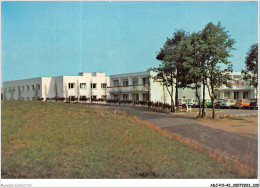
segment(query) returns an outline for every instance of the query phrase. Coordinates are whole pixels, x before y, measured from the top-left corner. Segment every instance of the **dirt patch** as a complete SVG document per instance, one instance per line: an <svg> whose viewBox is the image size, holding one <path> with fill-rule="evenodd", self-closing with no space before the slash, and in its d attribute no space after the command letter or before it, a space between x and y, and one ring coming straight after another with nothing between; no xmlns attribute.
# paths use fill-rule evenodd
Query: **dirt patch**
<svg viewBox="0 0 260 188"><path fill-rule="evenodd" d="M257 136L258 132L258 117L241 117L243 118L235 119L226 118L224 119L219 119L213 120L209 118L203 119L198 119L197 121L201 124L205 126L224 130L230 132L253 135L253 136Z"/></svg>

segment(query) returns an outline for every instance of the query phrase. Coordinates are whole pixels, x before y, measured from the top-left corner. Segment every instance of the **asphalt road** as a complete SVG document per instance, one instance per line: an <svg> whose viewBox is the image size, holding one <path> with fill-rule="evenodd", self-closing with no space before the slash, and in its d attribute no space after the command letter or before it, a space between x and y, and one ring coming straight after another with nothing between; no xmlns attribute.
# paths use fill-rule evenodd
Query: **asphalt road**
<svg viewBox="0 0 260 188"><path fill-rule="evenodd" d="M160 112L156 112L132 107L112 106L106 105L91 105L93 106L110 110L115 110L122 111L129 114L136 116L145 121L147 121L158 127L171 133L176 134L198 145L205 150L210 151L232 162L238 162L256 169L258 162L258 137L250 135L230 132L205 126L197 122L194 118L194 114L169 114ZM257 113L257 110L250 110L228 109L223 109L223 111L217 113L230 114L244 114Z"/></svg>

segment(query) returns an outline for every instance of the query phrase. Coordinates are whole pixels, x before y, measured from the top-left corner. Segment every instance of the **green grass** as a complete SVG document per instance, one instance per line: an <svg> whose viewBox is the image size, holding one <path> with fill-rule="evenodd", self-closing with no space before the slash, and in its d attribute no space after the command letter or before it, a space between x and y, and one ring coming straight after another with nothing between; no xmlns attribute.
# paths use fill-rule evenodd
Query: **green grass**
<svg viewBox="0 0 260 188"><path fill-rule="evenodd" d="M227 166L211 158L207 155L191 147L163 135L157 131L137 122L132 116L94 108L82 105L31 101L33 102L11 101L4 101L2 104L2 135L1 145L2 168L1 170L2 178L246 178L247 176L230 170Z"/></svg>

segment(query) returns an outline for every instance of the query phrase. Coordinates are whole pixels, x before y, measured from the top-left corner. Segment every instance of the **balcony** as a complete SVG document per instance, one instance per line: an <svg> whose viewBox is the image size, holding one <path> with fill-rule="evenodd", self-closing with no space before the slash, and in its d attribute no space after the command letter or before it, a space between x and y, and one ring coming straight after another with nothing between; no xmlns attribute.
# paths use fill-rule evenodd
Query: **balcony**
<svg viewBox="0 0 260 188"><path fill-rule="evenodd" d="M245 83L231 83L231 87L230 88L225 86L226 85L222 85L216 90L252 90L253 88L253 87Z"/></svg>
<svg viewBox="0 0 260 188"><path fill-rule="evenodd" d="M150 91L150 85L148 84L144 84L146 85L139 85L135 86L131 85L125 86L116 86L108 87L109 89L109 91L107 92L112 93L126 93L141 92L146 92Z"/></svg>

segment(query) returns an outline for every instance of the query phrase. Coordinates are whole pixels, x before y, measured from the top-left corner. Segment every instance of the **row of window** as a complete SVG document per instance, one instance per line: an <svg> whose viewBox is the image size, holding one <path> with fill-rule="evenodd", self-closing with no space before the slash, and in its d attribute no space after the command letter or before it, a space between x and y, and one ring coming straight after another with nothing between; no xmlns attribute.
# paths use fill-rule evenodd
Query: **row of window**
<svg viewBox="0 0 260 188"><path fill-rule="evenodd" d="M137 78L132 78L132 85L134 86L138 86L139 84L139 79ZM129 80L127 79L122 79L122 86L129 86ZM147 76L146 78L142 78L142 84L144 85L149 84L149 79ZM115 80L113 81L114 85L115 86L120 86L119 81L120 80Z"/></svg>
<svg viewBox="0 0 260 188"><path fill-rule="evenodd" d="M76 86L76 84L74 83L68 83L68 88L70 89L74 89ZM80 83L79 88L82 89L86 89L87 85L86 87L86 83ZM97 88L97 83L92 83L91 82L90 87L93 89ZM105 83L101 83L101 88L107 88L107 84Z"/></svg>
<svg viewBox="0 0 260 188"><path fill-rule="evenodd" d="M78 98L81 100L84 100L88 98L86 97L88 96L82 95ZM70 101L71 100L75 100L76 98L76 97L72 95L73 96L69 96ZM92 99L94 100L98 98L97 97L96 95L92 95L91 98ZM101 99L106 99L107 97L107 95L103 95L102 94Z"/></svg>
<svg viewBox="0 0 260 188"><path fill-rule="evenodd" d="M34 91L36 87L36 91L37 90L40 90L40 84L36 84L36 86L35 85L31 85L30 87L30 85L22 86L13 87L9 87L8 90L11 94L11 92L17 92L15 91L20 92L30 91L31 88L31 91ZM6 89L5 87L5 91L6 93Z"/></svg>
<svg viewBox="0 0 260 188"><path fill-rule="evenodd" d="M143 93L142 96L143 96L143 100L145 101L149 101L149 94L147 93ZM132 94L132 99L137 100L138 102L139 98L139 94ZM123 100L129 100L130 98L129 99L129 94L123 94L122 97ZM114 99L119 99L119 95L118 94L114 94Z"/></svg>

